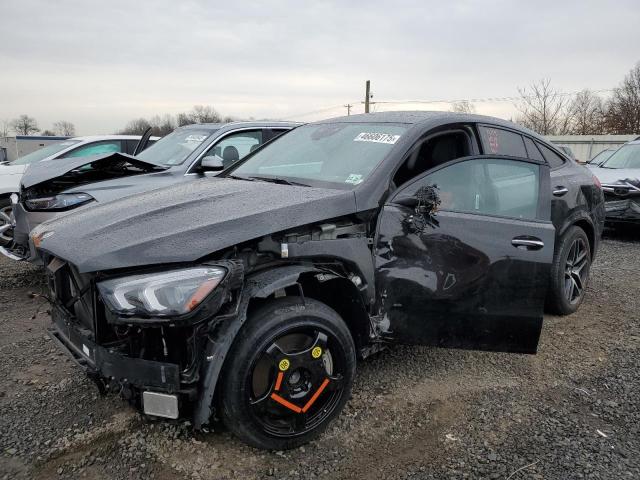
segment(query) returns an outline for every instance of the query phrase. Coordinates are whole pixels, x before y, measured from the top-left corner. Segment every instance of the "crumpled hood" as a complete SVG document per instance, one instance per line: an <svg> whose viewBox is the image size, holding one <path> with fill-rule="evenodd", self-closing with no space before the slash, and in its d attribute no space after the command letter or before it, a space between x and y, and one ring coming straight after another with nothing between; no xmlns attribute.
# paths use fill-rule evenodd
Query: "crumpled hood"
<svg viewBox="0 0 640 480"><path fill-rule="evenodd" d="M19 192L20 179L22 178L22 173L25 169L27 165L17 165L15 166L0 166L0 194Z"/></svg>
<svg viewBox="0 0 640 480"><path fill-rule="evenodd" d="M356 209L355 194L348 191L292 186L255 181L205 178L152 191L77 211L40 225L31 234L41 236L40 248L75 265L82 273L148 265L195 261L219 250L266 235L314 222L354 213Z"/></svg>
<svg viewBox="0 0 640 480"><path fill-rule="evenodd" d="M592 168L591 171L598 179L603 184L621 184L627 182L640 188L640 169L617 169L601 168Z"/></svg>
<svg viewBox="0 0 640 480"><path fill-rule="evenodd" d="M7 175L22 175L28 166L29 165L13 165L9 164L11 165L0 165L0 176Z"/></svg>
<svg viewBox="0 0 640 480"><path fill-rule="evenodd" d="M86 165L93 164L96 166L104 166L113 165L126 162L137 167L151 171L154 170L158 171L166 169L166 167L142 160L124 153L115 152L83 157L59 159L41 161L32 163L25 172L21 182L24 188L28 188L56 178L64 176L77 169Z"/></svg>
<svg viewBox="0 0 640 480"><path fill-rule="evenodd" d="M190 176L186 176L181 172L177 173L170 170L150 173L140 174L133 176L116 178L109 180L103 180L80 185L65 189L63 193L86 193L90 195L99 203L109 202L130 195L137 194L177 183L190 181L194 179ZM91 203L86 205L92 207L96 204Z"/></svg>

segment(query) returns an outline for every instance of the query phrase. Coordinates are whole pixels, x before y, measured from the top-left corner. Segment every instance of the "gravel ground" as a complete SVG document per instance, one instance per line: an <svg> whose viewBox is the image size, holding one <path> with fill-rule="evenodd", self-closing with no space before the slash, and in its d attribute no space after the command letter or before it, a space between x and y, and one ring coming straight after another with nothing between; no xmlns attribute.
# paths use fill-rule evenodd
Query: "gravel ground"
<svg viewBox="0 0 640 480"><path fill-rule="evenodd" d="M608 236L593 269L587 300L578 313L568 317L546 317L538 355L530 356L396 346L359 364L353 396L342 415L319 440L292 452L262 452L243 445L225 432L192 433L189 424L145 420L116 396L99 397L96 387L45 337L44 328L48 319L42 299L28 295L41 287L37 270L0 259L0 478L170 479L175 478L215 479L238 478L466 478L525 479L640 478L640 297L640 235Z"/></svg>

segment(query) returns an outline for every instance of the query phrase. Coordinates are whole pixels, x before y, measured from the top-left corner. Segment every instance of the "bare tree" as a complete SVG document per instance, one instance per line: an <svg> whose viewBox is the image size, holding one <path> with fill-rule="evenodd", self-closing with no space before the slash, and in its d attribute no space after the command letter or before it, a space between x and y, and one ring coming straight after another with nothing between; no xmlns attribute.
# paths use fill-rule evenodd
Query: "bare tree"
<svg viewBox="0 0 640 480"><path fill-rule="evenodd" d="M61 120L53 124L53 129L58 135L65 136L75 136L75 127L73 123L65 120Z"/></svg>
<svg viewBox="0 0 640 480"><path fill-rule="evenodd" d="M640 133L640 62L633 67L618 88L614 89L613 94L606 106L606 128L608 133L617 134L636 134Z"/></svg>
<svg viewBox="0 0 640 480"><path fill-rule="evenodd" d="M158 136L164 136L172 132L176 128L176 124L171 115L165 114L167 115L161 116L157 115L151 118L149 122L151 126L152 130L152 134Z"/></svg>
<svg viewBox="0 0 640 480"><path fill-rule="evenodd" d="M35 119L24 114L19 117L11 121L11 128L19 135L28 135L39 132L39 129L37 123Z"/></svg>
<svg viewBox="0 0 640 480"><path fill-rule="evenodd" d="M475 106L467 100L463 100L461 101L452 103L450 110L451 112L460 113L475 113L476 111Z"/></svg>
<svg viewBox="0 0 640 480"><path fill-rule="evenodd" d="M569 131L571 120L571 115L569 111L567 97L552 88L550 79L543 79L538 82L531 84L529 89L523 88L518 88L521 99L516 107L520 112L517 122L537 132L542 135L564 134Z"/></svg>
<svg viewBox="0 0 640 480"><path fill-rule="evenodd" d="M183 112L185 113L180 113L176 115L177 121L177 125L179 126L183 126L195 123L192 119L189 113Z"/></svg>
<svg viewBox="0 0 640 480"><path fill-rule="evenodd" d="M44 136L54 136L58 135L53 131L48 129L44 129L46 130L41 131L41 135Z"/></svg>
<svg viewBox="0 0 640 480"><path fill-rule="evenodd" d="M222 122L222 118L218 112L211 106L195 105L191 111L178 114L177 119L180 126L189 124L200 123L217 123Z"/></svg>
<svg viewBox="0 0 640 480"><path fill-rule="evenodd" d="M0 122L0 137L5 138L9 136L10 127L10 123L8 120L4 119Z"/></svg>
<svg viewBox="0 0 640 480"><path fill-rule="evenodd" d="M144 118L135 119L127 123L124 129L118 132L122 134L141 134L148 128L152 128L152 135L164 136L178 127L191 124L206 123L228 123L236 120L230 116L222 116L211 106L195 105L191 111L177 114L175 118L168 114L161 116L157 115L148 120Z"/></svg>
<svg viewBox="0 0 640 480"><path fill-rule="evenodd" d="M604 104L600 97L589 90L585 89L578 93L573 99L569 105L568 110L571 118L570 133L578 135L591 135L604 133Z"/></svg>
<svg viewBox="0 0 640 480"><path fill-rule="evenodd" d="M143 118L140 118L129 121L123 129L118 133L125 135L142 135L147 129L151 127L150 123L147 119Z"/></svg>

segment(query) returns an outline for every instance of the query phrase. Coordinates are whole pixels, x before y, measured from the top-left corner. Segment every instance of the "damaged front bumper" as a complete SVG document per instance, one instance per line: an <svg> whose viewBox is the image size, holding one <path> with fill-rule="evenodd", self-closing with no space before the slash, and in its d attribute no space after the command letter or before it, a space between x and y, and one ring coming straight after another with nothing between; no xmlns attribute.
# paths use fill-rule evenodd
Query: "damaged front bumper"
<svg viewBox="0 0 640 480"><path fill-rule="evenodd" d="M605 220L608 222L625 222L640 223L640 196L636 196L623 199L618 197L606 198L605 205Z"/></svg>
<svg viewBox="0 0 640 480"><path fill-rule="evenodd" d="M229 273L213 292L195 309L186 316L166 319L119 317L108 310L96 286L95 275L79 273L73 266L62 260L53 257L47 264L47 277L49 285L51 306L51 324L48 330L55 343L77 363L96 383L101 391L117 392L147 415L168 418L193 418L196 429L207 423L213 414L211 400L226 351L222 352L218 347L231 344L225 333L229 323L233 323L237 314L239 288L243 277L242 264L229 261L219 262Z"/></svg>
<svg viewBox="0 0 640 480"><path fill-rule="evenodd" d="M126 388L129 395L133 395L134 391L142 395L142 408L146 414L171 418L178 418L180 404L189 400L189 392L181 390L180 367L176 364L129 357L94 343L89 332L84 330L71 320L69 315L56 305L52 307L52 323L48 330L50 336L62 351L68 354L74 362L85 370L87 374L99 383L101 390L112 385L117 386L120 391ZM162 394L150 397L144 393ZM145 398L153 398L153 402L145 402ZM147 409L147 403L152 407Z"/></svg>

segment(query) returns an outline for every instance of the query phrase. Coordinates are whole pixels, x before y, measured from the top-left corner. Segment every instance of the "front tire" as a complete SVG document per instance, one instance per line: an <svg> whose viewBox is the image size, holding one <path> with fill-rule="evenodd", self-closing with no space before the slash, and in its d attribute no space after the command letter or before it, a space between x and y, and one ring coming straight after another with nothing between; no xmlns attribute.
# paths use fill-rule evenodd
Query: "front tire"
<svg viewBox="0 0 640 480"><path fill-rule="evenodd" d="M11 201L7 198L0 198L0 227L11 225L12 206ZM8 230L0 233L0 246L6 246L10 244L13 240L13 235L12 228Z"/></svg>
<svg viewBox="0 0 640 480"><path fill-rule="evenodd" d="M588 281L591 262L591 253L588 238L584 230L576 226L572 226L562 235L556 250L551 270L551 278L550 287L547 297L547 311L559 315L567 315L576 312L583 301Z"/></svg>
<svg viewBox="0 0 640 480"><path fill-rule="evenodd" d="M229 430L246 443L261 449L280 450L295 448L317 437L340 412L349 398L355 372L356 356L353 339L345 323L337 313L325 304L309 298L289 297L271 301L253 312L240 332L227 358L221 383L221 411L223 421Z"/></svg>

